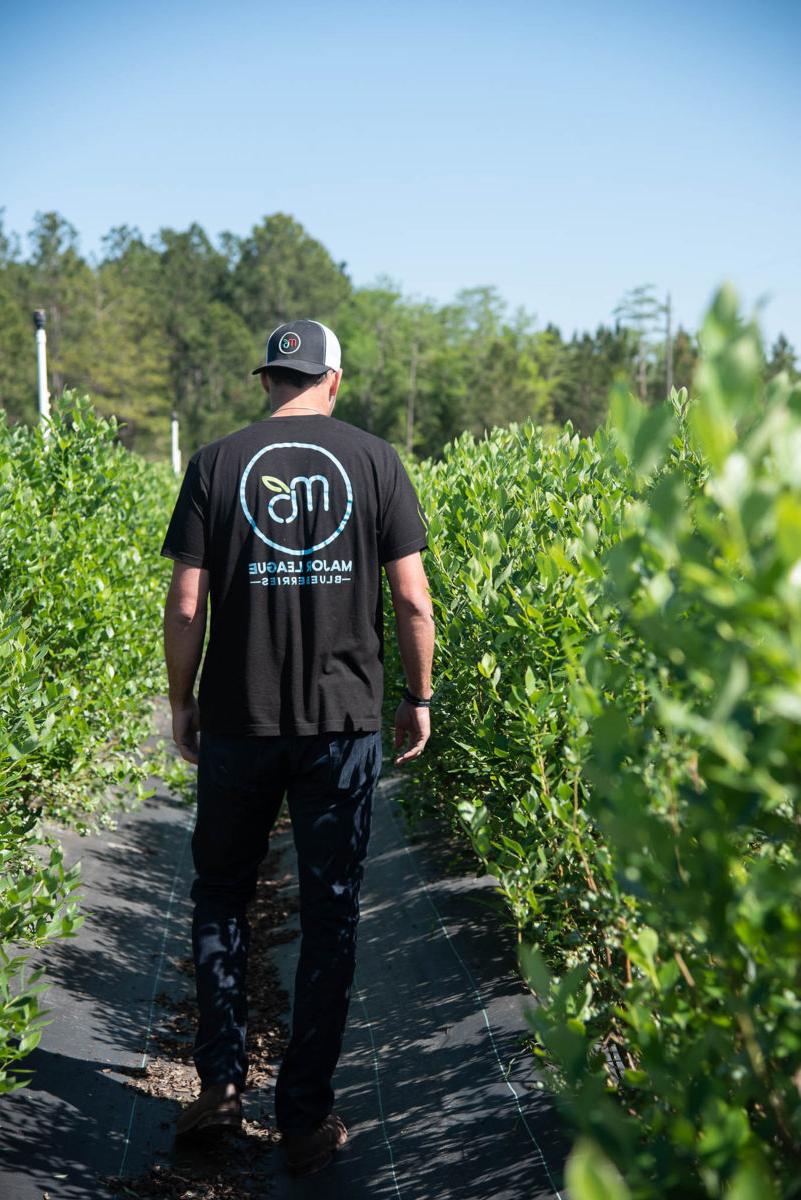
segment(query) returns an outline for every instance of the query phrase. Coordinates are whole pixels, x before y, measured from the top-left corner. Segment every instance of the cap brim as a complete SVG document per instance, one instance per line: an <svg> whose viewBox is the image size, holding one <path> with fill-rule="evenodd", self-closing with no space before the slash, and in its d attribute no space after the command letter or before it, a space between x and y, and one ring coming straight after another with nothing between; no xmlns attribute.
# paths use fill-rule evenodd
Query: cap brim
<svg viewBox="0 0 801 1200"><path fill-rule="evenodd" d="M303 360L297 360L292 357L279 357L268 363L262 364L250 373L254 375L260 374L266 370L275 367L279 367L286 368L309 374L321 374L330 369L323 364L313 363Z"/></svg>

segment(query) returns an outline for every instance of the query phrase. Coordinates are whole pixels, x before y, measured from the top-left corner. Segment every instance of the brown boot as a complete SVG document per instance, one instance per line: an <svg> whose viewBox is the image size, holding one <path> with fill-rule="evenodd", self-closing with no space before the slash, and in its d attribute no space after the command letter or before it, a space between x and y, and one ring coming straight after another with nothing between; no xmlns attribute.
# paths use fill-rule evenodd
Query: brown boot
<svg viewBox="0 0 801 1200"><path fill-rule="evenodd" d="M230 1126L237 1127L241 1125L242 1113L240 1090L233 1082L214 1084L204 1089L198 1098L183 1111L176 1124L175 1136L180 1137L213 1126Z"/></svg>
<svg viewBox="0 0 801 1200"><path fill-rule="evenodd" d="M347 1130L341 1118L331 1113L312 1133L300 1135L283 1135L282 1141L285 1151L287 1166L290 1172L295 1175L306 1175L318 1171L330 1162L334 1152L346 1142L348 1137Z"/></svg>

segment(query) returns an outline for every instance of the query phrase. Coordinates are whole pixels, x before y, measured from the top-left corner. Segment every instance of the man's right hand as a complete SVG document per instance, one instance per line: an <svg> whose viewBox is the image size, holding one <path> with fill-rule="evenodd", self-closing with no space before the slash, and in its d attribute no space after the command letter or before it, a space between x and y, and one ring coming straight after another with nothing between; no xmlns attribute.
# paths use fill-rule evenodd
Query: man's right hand
<svg viewBox="0 0 801 1200"><path fill-rule="evenodd" d="M418 757L422 752L430 736L430 713L428 708L416 706L402 699L395 714L395 725L394 748L401 750L408 736L409 743L408 748L394 759L395 765L403 765L406 761Z"/></svg>

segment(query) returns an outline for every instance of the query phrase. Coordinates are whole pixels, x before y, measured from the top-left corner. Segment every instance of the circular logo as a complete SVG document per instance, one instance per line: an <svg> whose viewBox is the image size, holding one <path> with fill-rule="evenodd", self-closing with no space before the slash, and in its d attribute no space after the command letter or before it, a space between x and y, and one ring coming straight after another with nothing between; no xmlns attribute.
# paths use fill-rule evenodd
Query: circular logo
<svg viewBox="0 0 801 1200"><path fill-rule="evenodd" d="M315 553L335 540L346 526L353 508L353 494L350 479L338 459L328 449L311 443L285 442L267 445L257 452L246 466L241 479L239 493L242 510L253 531L263 542L281 553L301 557Z"/></svg>
<svg viewBox="0 0 801 1200"><path fill-rule="evenodd" d="M298 351L301 345L301 339L295 332L288 332L281 336L279 343L279 349L282 354L292 354Z"/></svg>

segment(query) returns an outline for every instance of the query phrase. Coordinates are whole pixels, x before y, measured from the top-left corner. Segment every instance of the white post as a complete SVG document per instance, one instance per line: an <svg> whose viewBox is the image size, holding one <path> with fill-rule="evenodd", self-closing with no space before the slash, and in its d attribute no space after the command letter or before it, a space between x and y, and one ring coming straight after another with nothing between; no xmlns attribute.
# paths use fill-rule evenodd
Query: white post
<svg viewBox="0 0 801 1200"><path fill-rule="evenodd" d="M33 315L35 331L37 358L38 386L38 404L40 419L43 423L43 434L46 440L49 432L48 425L50 415L49 391L47 384L46 337L45 326L46 316L44 310L36 310Z"/></svg>
<svg viewBox="0 0 801 1200"><path fill-rule="evenodd" d="M171 415L171 444L172 466L175 474L180 476L181 470L181 457L179 443L179 423L177 413L173 412Z"/></svg>

